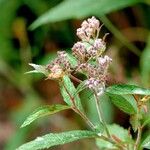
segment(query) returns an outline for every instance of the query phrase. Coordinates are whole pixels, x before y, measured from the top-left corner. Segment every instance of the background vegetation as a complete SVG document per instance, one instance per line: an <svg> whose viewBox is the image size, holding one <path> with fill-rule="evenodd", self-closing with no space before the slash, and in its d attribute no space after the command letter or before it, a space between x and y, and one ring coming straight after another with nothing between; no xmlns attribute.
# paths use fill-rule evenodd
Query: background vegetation
<svg viewBox="0 0 150 150"><path fill-rule="evenodd" d="M76 29L80 26L81 21L86 18L93 15L100 19L101 23L105 23L102 32L104 33L109 32L110 34L107 38L107 54L112 57L113 61L110 70L110 74L108 78L107 84L110 85L114 83L133 83L148 88L150 87L150 68L149 64L150 60L150 0L118 0L114 1L110 0L28 0L0 0L0 149L11 150L28 141L33 139L37 136L42 135L48 132L54 132L75 129L81 129L86 128L82 120L78 116L74 115L71 111L67 111L58 115L54 115L48 119L40 119L30 126L20 130L19 128L27 116L36 108L42 104L62 103L62 98L59 93L59 87L54 81L44 80L42 75L25 75L24 73L30 70L28 63L31 62L38 64L47 64L53 57L54 59L57 50L62 50L70 51L73 44L78 40L75 34ZM129 125L128 116L121 112L106 99L103 102L104 116L105 114L108 123L116 122L128 129ZM72 150L81 149L96 149L94 142L90 140L84 140L75 145L71 143L60 148L66 150L71 148ZM89 117L96 121L97 119L93 112L95 108L94 108L90 99L90 93L82 93L85 98L83 101L86 105ZM53 149L60 149L59 146Z"/></svg>

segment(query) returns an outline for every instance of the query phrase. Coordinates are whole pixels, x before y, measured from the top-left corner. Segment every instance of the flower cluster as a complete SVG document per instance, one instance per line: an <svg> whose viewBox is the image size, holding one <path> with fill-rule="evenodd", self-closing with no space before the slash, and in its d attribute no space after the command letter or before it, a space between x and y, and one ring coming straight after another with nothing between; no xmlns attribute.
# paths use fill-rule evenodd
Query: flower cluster
<svg viewBox="0 0 150 150"><path fill-rule="evenodd" d="M76 58L78 61L78 65L76 71L78 71L86 74L87 78L87 81L85 82L86 86L93 90L97 93L98 96L102 94L105 88L105 84L107 72L109 66L112 60L112 59L107 56L104 56L103 58L102 54L105 50L106 48L106 44L104 40L103 39L105 38L99 38L99 32L101 27L100 24L99 20L98 20L94 17L93 17L86 20L81 24L81 28L77 29L77 35L80 39L81 41L76 42L72 48L72 53Z"/></svg>
<svg viewBox="0 0 150 150"><path fill-rule="evenodd" d="M57 58L55 58L55 60L50 63L47 67L47 70L51 72L50 73L48 77L49 78L53 79L57 79L63 77L64 74L72 72L71 71L71 65L67 56L67 53L64 51L58 51L57 54Z"/></svg>
<svg viewBox="0 0 150 150"><path fill-rule="evenodd" d="M80 41L79 41L73 45L72 50L72 55L76 58L77 62L77 66L73 67L70 65L74 65L69 62L69 61L67 53L64 51L58 51L57 54L57 58L46 67L50 71L49 78L55 79L63 77L64 74L68 74L68 75L72 73L72 71L83 73L87 76L87 81L86 79L85 85L96 92L98 96L102 94L105 88L105 84L107 72L109 65L112 60L112 59L107 56L102 57L102 55L106 48L106 44L104 40L104 38L99 38L99 34L101 26L99 20L98 20L94 17L93 17L86 20L81 24L81 28L77 29L77 35L80 39Z"/></svg>

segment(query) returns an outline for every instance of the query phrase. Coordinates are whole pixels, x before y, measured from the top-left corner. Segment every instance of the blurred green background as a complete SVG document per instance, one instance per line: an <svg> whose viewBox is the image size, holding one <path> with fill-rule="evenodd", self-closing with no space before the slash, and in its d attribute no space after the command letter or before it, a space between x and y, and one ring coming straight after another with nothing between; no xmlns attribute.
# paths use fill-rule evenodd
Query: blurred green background
<svg viewBox="0 0 150 150"><path fill-rule="evenodd" d="M62 98L59 92L59 88L56 82L47 80L42 76L37 74L23 74L31 69L27 63L46 64L54 58L57 50L62 50L71 51L71 48L78 39L75 34L77 29L83 20L94 15L104 24L104 26L101 32L101 38L106 32L110 33L106 40L107 42L107 49L106 54L113 58L108 77L107 86L117 83L130 83L137 84L144 87L150 87L150 4L150 0L64 0L0 0L0 150L13 150L20 145L41 135L51 132L57 132L75 129L85 129L86 127L82 119L81 119L71 111L66 111L52 116L48 118L44 118L34 122L31 126L21 129L20 126L25 119L33 110L41 105L57 103L63 103ZM102 103L105 117L108 123L116 122L128 129L129 125L128 117L116 108L104 97ZM68 149L77 150L83 149L90 150L97 149L92 140L84 140L83 141L69 144L60 147L52 148L58 150L70 150ZM94 105L91 99L89 91L82 93L83 101L82 101L87 111L88 116L94 121L97 121L97 118Z"/></svg>

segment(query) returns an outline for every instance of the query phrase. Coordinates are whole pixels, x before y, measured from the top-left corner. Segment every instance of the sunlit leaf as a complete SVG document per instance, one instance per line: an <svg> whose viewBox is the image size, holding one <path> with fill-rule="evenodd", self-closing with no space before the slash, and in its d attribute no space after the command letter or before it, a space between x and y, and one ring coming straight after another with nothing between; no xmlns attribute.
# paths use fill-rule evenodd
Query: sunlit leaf
<svg viewBox="0 0 150 150"><path fill-rule="evenodd" d="M50 105L52 106L48 105L40 107L37 109L29 116L27 118L24 122L21 127L24 127L30 124L35 120L42 117L49 115L54 114L60 111L65 110L71 108L65 105L62 105L58 104L56 105Z"/></svg>
<svg viewBox="0 0 150 150"><path fill-rule="evenodd" d="M113 85L107 88L106 91L108 93L120 95L131 94L147 95L150 95L150 89L143 88L135 85L121 84L117 84L119 85Z"/></svg>
<svg viewBox="0 0 150 150"><path fill-rule="evenodd" d="M68 76L64 76L63 79L63 81L64 82L60 83L60 87L61 93L65 102L70 106L73 106L73 102L71 101L74 101L76 106L77 106L78 109L83 110L80 98L79 98L78 94L74 94L76 93L76 89L75 87Z"/></svg>
<svg viewBox="0 0 150 150"><path fill-rule="evenodd" d="M46 75L47 76L49 74L48 71L45 66L33 64L32 63L28 64L33 67L35 70L33 70L25 73L42 73Z"/></svg>
<svg viewBox="0 0 150 150"><path fill-rule="evenodd" d="M78 63L77 60L72 54L68 53L67 52L67 56L71 65L74 67L77 66Z"/></svg>
<svg viewBox="0 0 150 150"><path fill-rule="evenodd" d="M86 17L90 15L102 15L107 14L113 11L127 7L135 4L141 1L139 0L118 0L114 1L110 0L99 0L101 1L93 0L66 0L61 3L38 18L31 26L32 29L34 29L43 24L49 23L52 22L60 21L73 18L81 18Z"/></svg>
<svg viewBox="0 0 150 150"><path fill-rule="evenodd" d="M57 133L53 134L53 133L48 134L41 137L38 137L34 140L25 144L24 144L18 148L16 149L19 150L36 150L49 148L53 146L60 145L68 143L79 140L79 139L90 138L94 138L96 135L96 133L91 131L77 130L75 131L70 131L61 133Z"/></svg>
<svg viewBox="0 0 150 150"><path fill-rule="evenodd" d="M116 106L121 110L128 114L136 114L137 112L137 108L138 110L137 106L136 101L132 95L118 95L107 93L114 105Z"/></svg>

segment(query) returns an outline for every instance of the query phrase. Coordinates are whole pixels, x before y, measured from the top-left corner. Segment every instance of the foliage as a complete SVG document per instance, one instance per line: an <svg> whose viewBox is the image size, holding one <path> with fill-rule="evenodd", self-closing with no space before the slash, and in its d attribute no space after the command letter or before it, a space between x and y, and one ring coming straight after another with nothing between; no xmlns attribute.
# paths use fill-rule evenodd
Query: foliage
<svg viewBox="0 0 150 150"><path fill-rule="evenodd" d="M149 0L118 0L114 1L110 0L103 0L99 1L93 0L55 0L47 1L39 0L35 1L27 0L15 0L11 1L7 0L0 0L0 20L1 18L0 28L0 98L2 98L1 107L2 112L0 117L5 118L4 127L7 126L7 119L13 134L9 137L9 131L4 134L8 135L6 140L2 135L2 148L9 150L13 150L27 140L35 131L40 132L37 128L45 128L47 130L46 126L48 122L60 128L87 128L93 130L95 135L100 138L100 134L108 137L106 130L105 124L113 134L118 130L127 133L127 130L117 125L106 124L105 120L110 123L114 121L118 115L117 121L126 127L129 127L127 119L129 118L132 128L128 130L129 135L134 139L130 141L129 149L136 149L149 148L149 136L146 136L150 121L149 116L149 98L150 90L146 87L149 87L150 68L149 66L150 38L148 38L150 26L149 9ZM71 54L69 48L74 42L74 27L78 26L78 19L83 19L92 15L98 17L105 25L108 31L112 34L109 47L111 50L111 55L115 58L110 70L112 74L110 77L118 79L116 82L127 84L118 84L109 86L109 80L106 86L103 95L98 97L102 113L102 120L99 121L98 113L95 104L95 98L94 93L91 89L87 89L86 82L86 73L82 72L74 75L84 80L79 84L77 80L72 82L73 78L68 74L63 77L63 82L57 80L61 93L63 99L66 105L55 104L45 106L45 98L39 87L42 83L40 81L42 76L36 74L32 75L23 73L37 73L41 72L49 79L50 73L45 65L52 61L56 56L54 50L61 49L66 49L69 61L73 68L78 65L77 59ZM79 115L87 124L87 126L77 117L73 119L69 110L69 118L57 115L52 116L48 119L42 119L43 116L47 116L65 109L71 109ZM106 141L109 139L96 139L97 145L101 148L102 142L109 144L111 149L116 144L112 142L120 142L118 138L121 135L114 135L112 141ZM14 128L14 126L19 127L25 119L24 126L35 121L31 125L20 129ZM48 89L50 94L54 94L49 87L42 87L45 93ZM30 69L27 63L31 63L31 67L36 69L28 72ZM57 121L52 121L55 116L59 118ZM129 116L124 120L124 112ZM12 95L14 90L18 93L14 96ZM71 102L73 97L75 101L75 105ZM116 126L113 133L111 127ZM140 140L135 139L140 134ZM122 110L121 117L118 109ZM48 99L53 101L53 96ZM92 124L87 121L88 117ZM38 28L34 31L28 30ZM131 131L131 136L129 132L133 129L134 133ZM34 120L41 117L41 119L34 121ZM97 141L102 140L101 144ZM63 85L65 83L66 91ZM62 99L59 96L58 101ZM46 104L50 102L46 100ZM61 106L57 108L53 106ZM78 106L76 110L74 106ZM27 114L31 114L28 118ZM48 81L43 83L50 83ZM100 132L98 135L96 131ZM96 136L91 137L95 139ZM117 146L118 149L122 147ZM140 59L140 68L139 64Z"/></svg>
<svg viewBox="0 0 150 150"><path fill-rule="evenodd" d="M57 81L59 84L61 93L63 97L64 102L66 102L66 106L62 105L57 105L47 106L41 107L31 114L21 126L24 127L40 117L51 114L70 108L82 118L87 124L91 130L87 131L72 131L60 133L52 134L48 134L44 136L36 138L36 139L19 147L18 150L35 149L41 149L48 148L52 146L60 145L74 141L79 139L91 137L92 138L97 138L96 143L100 149L105 148L109 149L132 150L132 149L137 150L141 147L141 140L142 130L144 126L147 122L142 125L141 119L142 119L144 114L142 108L147 107L146 103L150 97L150 90L138 86L125 84L115 85L110 86L105 89L106 79L108 68L112 60L108 55L102 56L106 48L105 34L103 38L99 38L99 32L101 27L99 21L94 17L93 17L86 20L81 24L81 28L77 29L77 36L79 37L80 41L74 44L72 48L72 56L67 54L65 51L57 51L57 57L45 66L30 64L35 70L28 72L29 73L37 72L42 73L49 79ZM135 133L137 130L137 136L134 140L130 132L116 124L112 125L108 125L102 115L101 101L99 99L104 94L108 95L115 106L130 116L130 122L132 127ZM79 96L79 92L84 91L87 87L92 93L92 100L95 102L96 110L99 119L98 126L94 121L94 123L88 118L81 104L81 100ZM81 73L87 78L83 81L73 75L76 73ZM80 83L76 89L74 84L71 80L71 78ZM149 147L148 143L149 137L144 141L143 147ZM76 65L70 60L74 60L73 57L75 57L77 61ZM141 95L142 97L136 98L137 95Z"/></svg>

